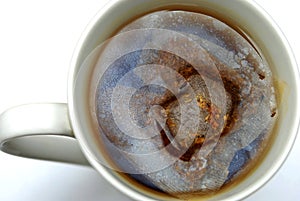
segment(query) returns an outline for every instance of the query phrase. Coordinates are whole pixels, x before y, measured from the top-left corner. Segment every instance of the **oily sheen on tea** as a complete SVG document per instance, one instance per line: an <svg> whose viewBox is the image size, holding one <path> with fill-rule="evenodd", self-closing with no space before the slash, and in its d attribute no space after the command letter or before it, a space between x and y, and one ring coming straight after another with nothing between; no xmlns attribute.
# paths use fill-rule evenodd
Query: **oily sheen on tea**
<svg viewBox="0 0 300 201"><path fill-rule="evenodd" d="M101 75L94 75L94 81L97 85L93 98L92 109L95 113L100 138L103 142L107 154L114 167L147 188L173 196L186 197L193 195L203 195L218 191L244 177L256 166L272 135L272 129L278 115L276 108L275 89L273 85L272 73L269 66L248 40L226 24L210 16L194 12L178 10L174 11L157 11L138 18L120 28L119 32L104 46L96 68L102 68ZM106 60L111 62L101 62Z"/></svg>

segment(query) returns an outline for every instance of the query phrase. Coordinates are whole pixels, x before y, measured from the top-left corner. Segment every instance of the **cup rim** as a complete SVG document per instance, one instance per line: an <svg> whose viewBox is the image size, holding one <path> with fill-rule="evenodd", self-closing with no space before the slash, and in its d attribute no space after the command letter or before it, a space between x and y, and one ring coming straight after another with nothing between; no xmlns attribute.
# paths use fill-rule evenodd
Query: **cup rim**
<svg viewBox="0 0 300 201"><path fill-rule="evenodd" d="M93 167L109 182L115 187L128 196L134 199L139 200L154 201L155 199L149 197L132 189L124 184L111 174L109 172L105 167L98 163L94 156L89 153L89 145L85 143L81 135L82 135L81 130L78 125L78 121L75 112L74 96L74 92L73 87L76 76L76 72L78 68L78 59L86 40L92 32L95 26L101 17L109 12L111 8L121 2L123 0L111 0L101 9L98 12L88 24L81 36L77 44L72 58L69 72L68 85L68 101L69 115L74 134L78 140L81 148L84 154ZM251 188L243 190L240 194L231 195L228 199L239 200L249 196L255 192L267 183L276 173L284 163L293 147L299 128L300 112L298 112L296 118L297 116L298 123L293 130L295 132L291 134L291 137L287 147L285 147L284 152L277 160L276 166L275 166L262 178L258 181ZM277 36L280 38L281 42L288 52L287 53L292 63L291 67L297 72L296 86L297 90L296 99L300 101L300 96L299 92L300 88L300 73L295 57L287 40L283 33L275 22L269 14L259 5L253 0L246 0L245 2L250 4L255 11L263 15L266 23L269 23L276 32Z"/></svg>

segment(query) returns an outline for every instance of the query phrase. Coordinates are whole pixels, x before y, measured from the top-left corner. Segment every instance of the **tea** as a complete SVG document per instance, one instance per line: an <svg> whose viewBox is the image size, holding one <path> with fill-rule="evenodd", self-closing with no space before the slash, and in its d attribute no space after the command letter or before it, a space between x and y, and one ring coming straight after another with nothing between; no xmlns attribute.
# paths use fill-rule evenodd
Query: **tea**
<svg viewBox="0 0 300 201"><path fill-rule="evenodd" d="M251 168L258 165L258 160L264 151L272 133L272 129L277 117L275 90L271 71L264 59L256 50L255 46L228 25L211 16L186 10L167 10L154 12L138 18L122 27L105 47L101 55L110 58L113 62L103 65L100 58L97 66L104 69L102 76L95 80L98 84L96 92L94 109L96 113L100 137L104 141L106 152L113 164L117 166L118 170L125 173L139 183L151 189L184 199L188 199L192 196L201 196L217 192L248 174Z"/></svg>

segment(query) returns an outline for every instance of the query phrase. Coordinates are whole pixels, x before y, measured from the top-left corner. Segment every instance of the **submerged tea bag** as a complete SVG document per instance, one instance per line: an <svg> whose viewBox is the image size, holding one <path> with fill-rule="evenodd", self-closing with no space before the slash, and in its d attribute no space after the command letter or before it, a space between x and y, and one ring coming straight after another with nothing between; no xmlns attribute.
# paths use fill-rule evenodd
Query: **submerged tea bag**
<svg viewBox="0 0 300 201"><path fill-rule="evenodd" d="M142 45L141 50L128 53L119 58L109 66L99 83L96 96L97 100L97 116L99 124L105 138L115 147L120 150L110 157L119 166L123 172L131 174L141 174L140 178L134 176L139 182L151 187L176 196L188 193L200 194L219 190L222 186L238 177L246 166L255 161L263 148L262 142L268 140L273 125L276 119L276 108L275 91L272 80L272 74L267 64L250 43L230 27L216 19L202 14L182 11L160 11L145 16L129 24L121 30L119 34L128 33L134 30L148 30ZM120 50L120 44L111 42L104 51ZM130 46L136 43L133 38L122 41L122 46ZM155 29L165 30L164 34L156 34Z"/></svg>

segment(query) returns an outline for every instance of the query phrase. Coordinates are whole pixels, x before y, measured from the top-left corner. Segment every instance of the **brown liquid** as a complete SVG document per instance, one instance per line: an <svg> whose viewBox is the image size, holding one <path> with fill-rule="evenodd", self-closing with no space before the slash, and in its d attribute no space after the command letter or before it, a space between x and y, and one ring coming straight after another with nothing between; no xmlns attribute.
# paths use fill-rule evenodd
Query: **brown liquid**
<svg viewBox="0 0 300 201"><path fill-rule="evenodd" d="M169 146L166 153L177 156L179 150L186 150L179 158L178 162L163 170L152 173L145 173L142 177L131 174L120 173L124 178L135 186L142 186L149 193L165 194L187 200L196 197L206 198L216 193L226 191L244 179L253 172L263 158L267 151L266 146L270 144L273 125L278 115L276 108L275 92L270 90L273 86L273 78L269 67L256 51L253 44L248 44L252 40L240 36L241 32L235 27L239 34L223 24L214 19L192 13L166 11L154 13L141 18L139 17L125 25L118 33L141 28L159 28L173 30L188 34L207 51L218 70L224 86L227 104L221 111L210 98L213 92L218 90L218 79L209 68L201 68L200 73L203 76L215 81L216 85L210 92L201 77L197 77L197 68L179 56L174 56L170 53L161 51L143 50L128 54L116 61L104 75L100 80L96 96L96 108L100 129L111 143L123 150L134 153L145 152L144 148L153 144L128 137L123 137L120 130L113 123L113 117L108 107L111 100L111 94L103 94L115 86L114 79L125 76L118 73L126 62L132 63L126 68L131 70L136 67L129 67L133 63L137 66L144 64L158 64L164 66L169 66L184 77L190 84L196 94L197 101L200 111L200 128L190 136L180 136L179 127L182 114L178 114L180 100L169 91L157 86L148 86L140 87L144 77L134 77L126 82L132 88L137 88L136 92L130 100L129 109L131 117L138 126L145 127L151 123L151 119L148 115L152 105L159 105L164 109L166 118L166 127L159 124L160 135L155 136L153 140L159 148ZM213 134L221 134L221 137L213 151L207 157L208 166L201 170L194 170L201 166L198 153L210 135L204 133L211 128ZM107 156L115 166L126 172L143 165L140 161L120 155L112 155L109 147L107 147ZM161 73L162 80L169 81L171 85L178 85L178 80L167 73ZM221 173L216 177L212 174L220 164L225 165L217 171L228 170L229 174ZM169 48L177 48L180 42L164 44ZM244 125L243 118L254 121L249 125ZM225 156L219 155L228 151L230 161L226 161ZM247 50L243 55L239 55L245 46ZM213 144L216 138L211 138L208 144ZM183 91L179 98L189 95ZM245 84L245 79L255 87ZM229 24L226 18L221 20ZM172 145L173 139L178 144ZM200 29L201 22L205 28ZM252 128L259 133L251 132ZM227 146L235 146L232 150ZM176 8L170 8L167 10L176 10ZM216 183L209 183L212 179ZM138 58L143 61L134 61ZM234 135L241 139L236 140ZM174 138L179 135L179 140ZM185 130L191 129L186 126ZM214 161L219 162L216 166ZM126 165L122 163L127 160Z"/></svg>

